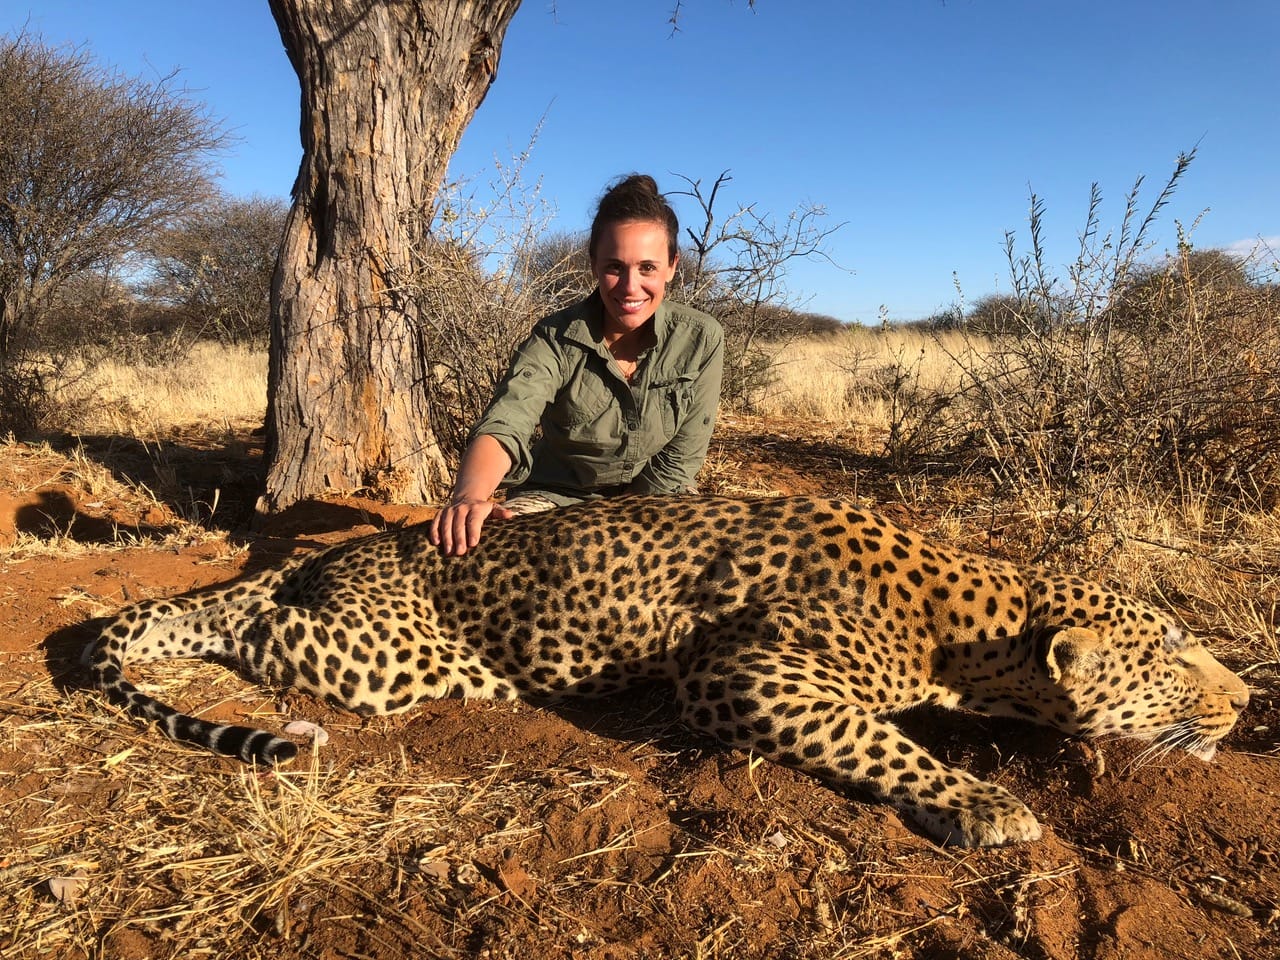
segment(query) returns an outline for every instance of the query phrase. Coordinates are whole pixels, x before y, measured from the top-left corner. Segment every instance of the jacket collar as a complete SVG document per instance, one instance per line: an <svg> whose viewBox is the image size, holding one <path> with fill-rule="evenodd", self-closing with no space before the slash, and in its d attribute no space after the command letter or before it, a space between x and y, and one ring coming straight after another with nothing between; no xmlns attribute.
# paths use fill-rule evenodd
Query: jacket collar
<svg viewBox="0 0 1280 960"><path fill-rule="evenodd" d="M576 305L573 318L565 330L565 335L570 339L605 356L609 353L603 343L604 311L603 302L598 289ZM653 316L656 345L661 346L670 336L674 320L665 297Z"/></svg>

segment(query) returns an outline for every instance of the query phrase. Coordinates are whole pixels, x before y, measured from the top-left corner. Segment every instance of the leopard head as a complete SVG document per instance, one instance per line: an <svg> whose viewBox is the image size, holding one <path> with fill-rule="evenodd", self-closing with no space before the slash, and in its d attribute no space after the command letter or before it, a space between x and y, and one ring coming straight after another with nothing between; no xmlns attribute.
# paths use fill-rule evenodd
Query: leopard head
<svg viewBox="0 0 1280 960"><path fill-rule="evenodd" d="M1218 743L1233 726L1250 698L1245 683L1210 654L1200 641L1155 610L1143 608L1132 614L1048 630L1042 636L1037 657L1057 713L1053 724L1066 731L1088 737L1119 735L1152 741L1158 749L1180 748L1203 760L1213 759Z"/></svg>

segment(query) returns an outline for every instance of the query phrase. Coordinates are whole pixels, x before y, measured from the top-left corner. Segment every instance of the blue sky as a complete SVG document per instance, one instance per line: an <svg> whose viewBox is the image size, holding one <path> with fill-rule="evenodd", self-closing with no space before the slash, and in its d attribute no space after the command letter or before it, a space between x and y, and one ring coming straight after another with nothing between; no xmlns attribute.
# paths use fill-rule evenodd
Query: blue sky
<svg viewBox="0 0 1280 960"><path fill-rule="evenodd" d="M825 206L830 224L845 222L830 244L838 265L803 264L792 271L790 284L810 308L849 321L876 322L882 304L893 320L922 317L956 300L955 276L966 300L1010 288L1002 241L1012 229L1024 249L1029 191L1047 204L1044 231L1051 260L1063 265L1073 256L1094 181L1103 193L1103 229L1118 227L1128 189L1145 174L1144 202L1152 202L1180 153L1198 145L1197 158L1159 222L1152 259L1175 246L1177 220L1191 228L1196 246L1248 249L1261 237L1280 255L1279 2L1260 0L763 0L684 0L678 34L666 23L676 0L526 0L508 31L496 82L465 135L449 175L489 177L495 160L510 161L544 120L528 169L559 213L558 229L583 229L603 184L621 171L651 171L666 190L680 186L677 173L710 183L725 168L733 173L724 199L783 217L803 201ZM180 67L182 80L241 140L222 161L228 193L288 196L299 162L297 83L264 0L222 0L217 5L148 0L0 0L4 31L24 28L51 43L85 44L100 61L130 74L154 78Z"/></svg>

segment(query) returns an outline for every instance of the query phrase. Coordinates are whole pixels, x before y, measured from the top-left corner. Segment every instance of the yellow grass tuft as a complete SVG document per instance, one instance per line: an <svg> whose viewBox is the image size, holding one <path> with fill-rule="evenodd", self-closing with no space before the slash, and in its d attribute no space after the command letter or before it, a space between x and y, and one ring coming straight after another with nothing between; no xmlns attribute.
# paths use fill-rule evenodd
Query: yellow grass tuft
<svg viewBox="0 0 1280 960"><path fill-rule="evenodd" d="M891 414L891 400L885 388L885 379L896 376L908 377L913 388L926 393L956 390L961 375L955 358L974 348L962 335L895 329L883 330L855 327L834 335L793 340L782 347L776 357L777 380L753 406L756 413L768 417L802 417L825 423L860 424L887 429Z"/></svg>
<svg viewBox="0 0 1280 960"><path fill-rule="evenodd" d="M228 428L261 424L266 406L267 352L243 346L200 342L185 357L149 365L104 361L68 388L76 395L56 398L63 402L79 401L86 413L78 428L80 433L122 434L142 438L164 436L174 428L191 424L218 425Z"/></svg>

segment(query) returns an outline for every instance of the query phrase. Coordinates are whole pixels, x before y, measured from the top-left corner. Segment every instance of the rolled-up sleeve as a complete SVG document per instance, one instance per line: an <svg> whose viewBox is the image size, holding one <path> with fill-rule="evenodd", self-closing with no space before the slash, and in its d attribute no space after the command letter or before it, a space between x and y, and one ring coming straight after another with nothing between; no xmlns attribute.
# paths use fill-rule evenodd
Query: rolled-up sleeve
<svg viewBox="0 0 1280 960"><path fill-rule="evenodd" d="M561 356L546 326L539 325L514 354L508 371L495 390L494 395L484 414L471 431L470 439L486 434L497 440L512 460L512 467L503 482L504 486L518 485L528 478L533 464L532 443L536 428L547 406L553 399L560 385Z"/></svg>

